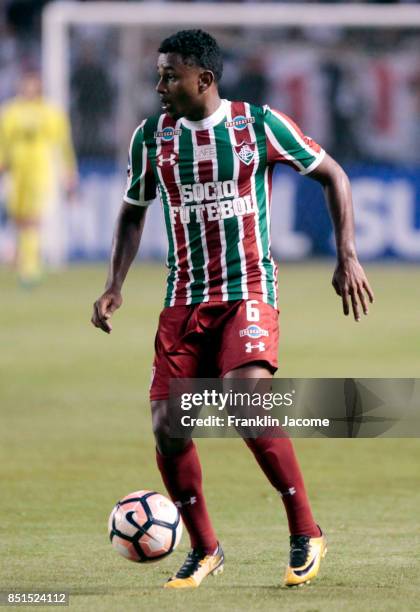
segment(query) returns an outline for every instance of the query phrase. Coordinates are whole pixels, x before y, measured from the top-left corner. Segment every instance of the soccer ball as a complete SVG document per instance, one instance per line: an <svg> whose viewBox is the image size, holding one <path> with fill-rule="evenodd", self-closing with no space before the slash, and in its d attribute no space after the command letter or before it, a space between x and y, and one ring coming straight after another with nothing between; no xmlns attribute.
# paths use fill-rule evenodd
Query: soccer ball
<svg viewBox="0 0 420 612"><path fill-rule="evenodd" d="M141 490L133 492L117 502L110 515L108 523L109 536L114 549L127 559L137 562L148 562L158 560L171 553L178 545L182 535L182 521L178 509L169 499L154 491Z"/></svg>

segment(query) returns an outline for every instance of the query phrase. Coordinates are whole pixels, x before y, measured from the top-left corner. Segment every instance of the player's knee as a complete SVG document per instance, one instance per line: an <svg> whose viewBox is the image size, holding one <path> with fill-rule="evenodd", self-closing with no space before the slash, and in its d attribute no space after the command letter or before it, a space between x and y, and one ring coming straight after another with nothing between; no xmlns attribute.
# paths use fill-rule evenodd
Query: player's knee
<svg viewBox="0 0 420 612"><path fill-rule="evenodd" d="M169 427L168 402L165 400L159 400L157 401L152 401L151 405L152 413L152 426L153 432L155 436L162 436L164 437L169 435Z"/></svg>
<svg viewBox="0 0 420 612"><path fill-rule="evenodd" d="M189 440L187 440L176 438L171 438L171 429L170 424L168 404L167 400L159 400L151 402L152 414L152 427L157 447L160 453L168 456L180 453L185 447Z"/></svg>

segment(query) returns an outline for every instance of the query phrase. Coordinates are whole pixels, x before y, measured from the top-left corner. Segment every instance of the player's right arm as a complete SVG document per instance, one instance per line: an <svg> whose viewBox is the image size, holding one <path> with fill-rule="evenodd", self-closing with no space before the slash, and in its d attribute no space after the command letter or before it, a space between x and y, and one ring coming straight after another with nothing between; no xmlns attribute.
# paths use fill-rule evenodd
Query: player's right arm
<svg viewBox="0 0 420 612"><path fill-rule="evenodd" d="M138 251L145 220L147 208L156 196L156 185L153 173L147 155L147 149L144 141L143 122L135 131L131 140L129 152L128 179L123 201L115 228L109 266L109 271L104 293L95 302L93 307L92 324L109 334L113 328L110 321L112 315L122 304L121 290L128 271Z"/></svg>
<svg viewBox="0 0 420 612"><path fill-rule="evenodd" d="M109 266L109 271L104 293L94 302L92 320L93 325L108 333L112 332L112 326L110 320L112 315L122 304L121 288L132 262L137 254L143 229L147 208L133 205L123 202L120 210L115 229Z"/></svg>

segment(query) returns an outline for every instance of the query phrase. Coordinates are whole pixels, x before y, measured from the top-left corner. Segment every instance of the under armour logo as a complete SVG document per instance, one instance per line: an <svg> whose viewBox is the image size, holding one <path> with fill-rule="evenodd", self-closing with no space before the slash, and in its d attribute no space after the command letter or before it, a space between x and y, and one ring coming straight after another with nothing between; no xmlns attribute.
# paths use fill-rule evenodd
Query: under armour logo
<svg viewBox="0 0 420 612"><path fill-rule="evenodd" d="M283 492L279 491L278 492L281 497L283 497L286 495L292 495L296 494L296 488L294 487L290 487L288 490L282 493Z"/></svg>
<svg viewBox="0 0 420 612"><path fill-rule="evenodd" d="M176 501L174 502L176 507L181 508L181 507L186 505L189 504L193 505L194 504L197 502L197 498L196 496L192 496L191 498L183 502L181 501Z"/></svg>
<svg viewBox="0 0 420 612"><path fill-rule="evenodd" d="M157 162L159 167L161 167L165 165L166 164L172 166L176 164L177 156L175 153L171 153L168 157L166 157L162 154L160 154L157 158Z"/></svg>
<svg viewBox="0 0 420 612"><path fill-rule="evenodd" d="M245 345L247 354L248 353L251 353L253 349L257 349L260 351L258 352L263 352L265 349L265 343L260 341L259 343L253 344L251 342L247 342Z"/></svg>

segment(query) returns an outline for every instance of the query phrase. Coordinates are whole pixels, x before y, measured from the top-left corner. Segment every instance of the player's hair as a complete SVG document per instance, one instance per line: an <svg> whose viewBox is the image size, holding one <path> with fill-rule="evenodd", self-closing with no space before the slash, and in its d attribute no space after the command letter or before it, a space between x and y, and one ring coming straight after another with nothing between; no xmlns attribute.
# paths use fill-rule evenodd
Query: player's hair
<svg viewBox="0 0 420 612"><path fill-rule="evenodd" d="M179 31L163 40L158 49L159 53L178 53L184 60L191 61L196 65L212 71L216 82L220 81L223 71L223 62L221 50L216 40L208 33L200 29L192 29Z"/></svg>

